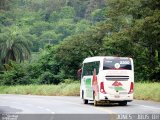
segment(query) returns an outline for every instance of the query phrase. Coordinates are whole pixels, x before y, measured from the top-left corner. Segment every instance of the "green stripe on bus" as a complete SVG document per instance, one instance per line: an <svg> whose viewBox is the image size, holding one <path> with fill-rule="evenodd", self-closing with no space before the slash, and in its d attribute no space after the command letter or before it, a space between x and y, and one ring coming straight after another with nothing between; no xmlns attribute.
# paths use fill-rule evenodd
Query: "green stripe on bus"
<svg viewBox="0 0 160 120"><path fill-rule="evenodd" d="M85 82L86 88L86 96L90 98L93 97L93 93L91 83L91 78L87 78Z"/></svg>
<svg viewBox="0 0 160 120"><path fill-rule="evenodd" d="M91 78L87 78L85 83L87 87L88 86L91 86Z"/></svg>

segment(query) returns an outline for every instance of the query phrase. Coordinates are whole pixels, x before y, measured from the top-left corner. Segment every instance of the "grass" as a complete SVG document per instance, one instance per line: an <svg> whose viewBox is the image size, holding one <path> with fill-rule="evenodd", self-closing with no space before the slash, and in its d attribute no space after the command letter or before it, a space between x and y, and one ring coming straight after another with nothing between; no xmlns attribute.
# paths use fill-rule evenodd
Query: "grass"
<svg viewBox="0 0 160 120"><path fill-rule="evenodd" d="M151 83L147 82L145 83L136 83L135 86L134 97L135 99L144 100L150 100L160 102L160 83L157 82L153 83L155 82Z"/></svg>
<svg viewBox="0 0 160 120"><path fill-rule="evenodd" d="M56 96L78 96L79 94L79 83L77 82L72 82L74 83L70 83L68 84L64 83L57 85L31 85L19 86L21 85L15 86L0 86L0 94L15 94L32 95L39 95Z"/></svg>
<svg viewBox="0 0 160 120"><path fill-rule="evenodd" d="M20 94L27 95L29 94L34 95L38 95L55 96L79 96L79 91L80 87L79 82L73 82L71 83L64 83L57 85L34 85L16 86L0 86L0 94ZM134 96L135 99L144 100L150 100L160 102L160 83L135 83Z"/></svg>

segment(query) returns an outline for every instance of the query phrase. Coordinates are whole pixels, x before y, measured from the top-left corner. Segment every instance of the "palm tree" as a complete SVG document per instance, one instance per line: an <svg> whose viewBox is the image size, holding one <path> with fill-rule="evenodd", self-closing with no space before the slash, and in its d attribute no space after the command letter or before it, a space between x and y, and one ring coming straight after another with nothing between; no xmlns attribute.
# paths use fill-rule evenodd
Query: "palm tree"
<svg viewBox="0 0 160 120"><path fill-rule="evenodd" d="M24 60L29 58L31 54L30 48L31 46L31 42L25 39L25 38L22 33L22 32L16 30L12 31L12 29L9 29L5 30L5 32L1 33L0 34L0 57L2 64L8 64L9 60L14 60L12 61L20 62L24 61Z"/></svg>

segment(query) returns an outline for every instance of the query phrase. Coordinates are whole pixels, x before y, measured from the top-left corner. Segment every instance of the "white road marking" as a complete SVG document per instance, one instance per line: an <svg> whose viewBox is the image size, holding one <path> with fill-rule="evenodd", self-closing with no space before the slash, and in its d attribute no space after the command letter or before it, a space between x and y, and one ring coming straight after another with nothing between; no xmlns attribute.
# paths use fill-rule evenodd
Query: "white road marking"
<svg viewBox="0 0 160 120"><path fill-rule="evenodd" d="M135 105L136 105L148 108L153 109L159 109L160 111L160 108L149 106L137 104L132 104Z"/></svg>
<svg viewBox="0 0 160 120"><path fill-rule="evenodd" d="M100 111L106 112L110 114L116 114L111 110L99 107L92 106L88 106L83 104L81 104L70 102L65 101L64 103L76 105L85 107L83 106L88 107L89 107L93 108L97 110L102 110ZM54 104L53 103L53 105L54 105Z"/></svg>
<svg viewBox="0 0 160 120"><path fill-rule="evenodd" d="M52 112L50 109L46 108L45 110L47 111Z"/></svg>
<svg viewBox="0 0 160 120"><path fill-rule="evenodd" d="M55 112L51 112L51 114L55 114Z"/></svg>
<svg viewBox="0 0 160 120"><path fill-rule="evenodd" d="M55 114L55 112L54 112L50 109L46 108L45 110L51 113L51 114Z"/></svg>

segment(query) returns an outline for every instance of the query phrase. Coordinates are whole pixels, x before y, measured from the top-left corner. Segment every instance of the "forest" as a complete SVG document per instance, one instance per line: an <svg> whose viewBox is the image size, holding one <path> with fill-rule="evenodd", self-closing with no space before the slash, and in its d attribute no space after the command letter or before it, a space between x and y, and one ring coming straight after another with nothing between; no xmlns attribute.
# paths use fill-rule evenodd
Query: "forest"
<svg viewBox="0 0 160 120"><path fill-rule="evenodd" d="M140 81L159 82L160 78L160 0L0 0L0 85L15 85L38 84L58 84L68 79L77 80L77 70L82 67L82 62L86 57L95 56L121 56L133 58L135 69L135 81Z"/></svg>

